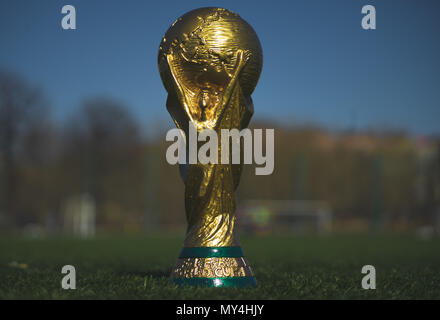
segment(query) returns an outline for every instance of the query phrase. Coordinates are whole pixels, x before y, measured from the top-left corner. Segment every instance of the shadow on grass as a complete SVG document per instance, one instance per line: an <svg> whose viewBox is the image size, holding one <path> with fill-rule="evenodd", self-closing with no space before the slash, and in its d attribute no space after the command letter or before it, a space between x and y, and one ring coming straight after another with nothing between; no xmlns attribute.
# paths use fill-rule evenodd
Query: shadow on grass
<svg viewBox="0 0 440 320"><path fill-rule="evenodd" d="M116 273L120 276L139 277L143 278L148 277L154 279L158 279L169 278L171 271L171 270L162 271L158 270L153 270L155 271L119 271Z"/></svg>

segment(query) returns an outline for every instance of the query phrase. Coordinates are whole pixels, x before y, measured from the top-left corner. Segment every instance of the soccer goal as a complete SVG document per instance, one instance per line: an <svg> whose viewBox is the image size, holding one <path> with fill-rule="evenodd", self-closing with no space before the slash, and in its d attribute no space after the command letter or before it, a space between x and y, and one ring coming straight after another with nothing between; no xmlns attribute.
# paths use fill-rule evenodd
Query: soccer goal
<svg viewBox="0 0 440 320"><path fill-rule="evenodd" d="M304 232L313 232L324 233L331 232L332 224L332 213L330 207L326 201L273 200L250 200L242 202L237 211L240 226L245 232L272 231L283 231L299 233Z"/></svg>

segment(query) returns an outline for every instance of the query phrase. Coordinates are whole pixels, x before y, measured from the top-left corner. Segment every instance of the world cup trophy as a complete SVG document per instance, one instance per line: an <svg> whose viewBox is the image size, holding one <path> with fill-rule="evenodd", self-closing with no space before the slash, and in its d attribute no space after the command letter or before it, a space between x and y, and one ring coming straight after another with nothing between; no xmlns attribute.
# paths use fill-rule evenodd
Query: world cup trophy
<svg viewBox="0 0 440 320"><path fill-rule="evenodd" d="M220 135L222 129L242 129L247 127L253 113L253 106L251 95L257 84L262 68L262 51L259 39L252 27L237 14L226 9L209 7L196 9L183 15L172 24L161 41L158 57L160 75L168 94L166 106L176 125L187 137L191 126L200 132L206 129L214 130ZM171 274L171 279L175 284L214 287L256 287L256 280L243 252L236 236L235 191L238 186L244 163L237 164L213 163L202 164L198 161L194 163L180 165L180 171L185 184L185 207L188 226L183 248ZM218 145L218 154L221 154L222 145ZM241 154L244 147L240 144Z"/></svg>

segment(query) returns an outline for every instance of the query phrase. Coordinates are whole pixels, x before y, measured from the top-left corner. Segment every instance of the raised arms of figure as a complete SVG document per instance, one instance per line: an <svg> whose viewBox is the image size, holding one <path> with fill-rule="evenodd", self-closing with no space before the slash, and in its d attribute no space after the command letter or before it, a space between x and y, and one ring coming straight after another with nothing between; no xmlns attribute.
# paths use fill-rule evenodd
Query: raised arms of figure
<svg viewBox="0 0 440 320"><path fill-rule="evenodd" d="M199 106L191 106L188 97L190 95L194 95L190 88L185 87L185 85L178 80L174 66L173 60L174 58L173 54L167 54L166 57L172 78L176 89L177 97L184 109L184 111L187 116L189 121L193 122L197 128L201 129L205 128L216 129L227 105L228 105L236 85L241 72L246 64L249 60L250 54L240 49L236 51L236 63L232 73L227 73L229 80L226 87L221 94L222 97L219 105L215 108L213 116L208 119L199 120L194 117L191 108L195 109Z"/></svg>

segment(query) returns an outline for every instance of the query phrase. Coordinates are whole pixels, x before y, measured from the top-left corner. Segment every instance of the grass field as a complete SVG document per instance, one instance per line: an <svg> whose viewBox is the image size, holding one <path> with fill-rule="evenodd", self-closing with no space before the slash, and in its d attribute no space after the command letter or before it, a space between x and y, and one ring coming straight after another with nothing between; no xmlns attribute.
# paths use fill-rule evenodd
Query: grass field
<svg viewBox="0 0 440 320"><path fill-rule="evenodd" d="M168 282L168 276L180 250L183 238L179 236L102 236L88 240L69 238L52 238L32 239L8 237L0 237L0 299L7 299L440 299L440 239L421 240L411 236L391 235L274 236L242 237L241 244L257 278L258 289L206 288L176 288ZM377 290L361 290L361 267L367 264L375 266L377 274ZM68 264L75 266L77 290L61 290L61 267Z"/></svg>

